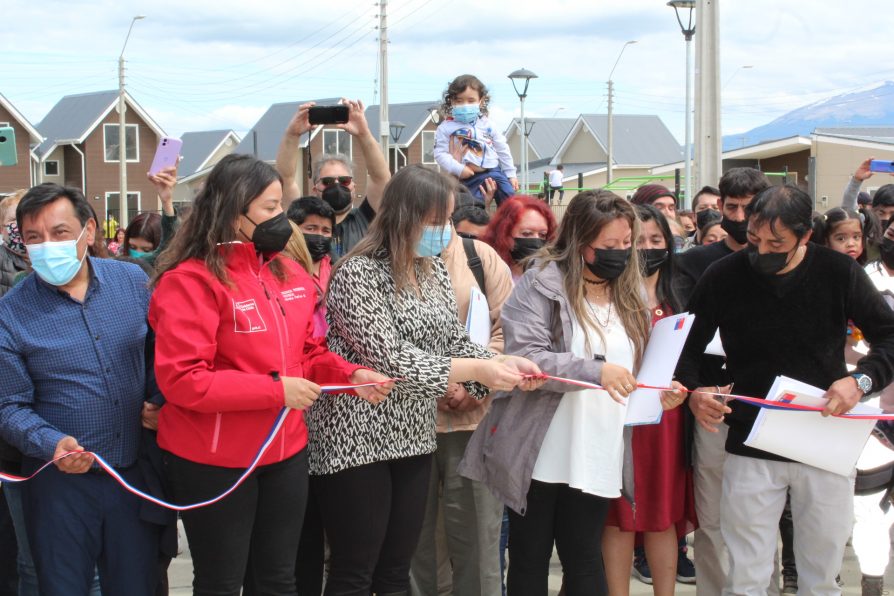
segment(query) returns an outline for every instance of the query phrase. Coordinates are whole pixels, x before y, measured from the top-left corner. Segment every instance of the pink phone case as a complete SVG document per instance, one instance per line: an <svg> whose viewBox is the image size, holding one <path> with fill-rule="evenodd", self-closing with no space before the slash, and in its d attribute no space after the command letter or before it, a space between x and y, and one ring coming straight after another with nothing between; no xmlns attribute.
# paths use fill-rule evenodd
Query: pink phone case
<svg viewBox="0 0 894 596"><path fill-rule="evenodd" d="M160 142L150 168L149 173L153 175L157 174L163 169L170 166L176 166L178 162L182 145L182 140L175 138L163 137Z"/></svg>

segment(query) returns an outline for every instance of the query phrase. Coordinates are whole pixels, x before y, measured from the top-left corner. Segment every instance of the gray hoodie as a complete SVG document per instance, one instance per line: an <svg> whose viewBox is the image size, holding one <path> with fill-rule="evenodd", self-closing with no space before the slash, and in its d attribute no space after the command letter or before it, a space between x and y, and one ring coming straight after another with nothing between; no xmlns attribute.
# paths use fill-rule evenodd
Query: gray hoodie
<svg viewBox="0 0 894 596"><path fill-rule="evenodd" d="M458 470L461 475L485 483L497 498L521 515L525 515L527 495L533 471L542 443L564 393L576 390L574 386L548 380L539 390L532 392L515 391L496 394L489 412L472 436ZM602 361L582 359L570 353L573 315L565 294L562 274L555 263L549 263L546 267L532 266L518 282L511 296L503 306L502 317L506 353L525 357L536 363L545 374L596 383L601 381ZM625 428L624 435L625 444L622 494L632 501L633 489L633 466L630 446L631 428Z"/></svg>

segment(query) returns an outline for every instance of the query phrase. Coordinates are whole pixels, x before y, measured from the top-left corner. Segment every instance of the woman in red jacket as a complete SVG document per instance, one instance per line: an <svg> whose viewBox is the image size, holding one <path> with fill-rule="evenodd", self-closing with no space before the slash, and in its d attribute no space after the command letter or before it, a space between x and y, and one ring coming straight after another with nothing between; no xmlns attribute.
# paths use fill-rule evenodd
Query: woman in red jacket
<svg viewBox="0 0 894 596"><path fill-rule="evenodd" d="M245 155L229 155L216 165L169 249L161 255L148 319L156 334L155 364L158 383L167 400L159 415L159 444L166 452L166 466L174 498L181 504L209 499L230 487L250 464L283 406L302 411L316 401L324 384L362 383L386 380L382 375L349 363L328 351L324 338L313 338L314 285L308 274L291 260L277 256L293 232L281 207L281 180L272 166ZM217 504L182 513L194 565L194 594L239 594L245 576L252 578L245 590L260 594L295 595L296 591L294 567L307 493L306 429L303 412L292 412L254 472L238 489ZM361 397L378 404L390 389L390 384L357 390Z"/></svg>

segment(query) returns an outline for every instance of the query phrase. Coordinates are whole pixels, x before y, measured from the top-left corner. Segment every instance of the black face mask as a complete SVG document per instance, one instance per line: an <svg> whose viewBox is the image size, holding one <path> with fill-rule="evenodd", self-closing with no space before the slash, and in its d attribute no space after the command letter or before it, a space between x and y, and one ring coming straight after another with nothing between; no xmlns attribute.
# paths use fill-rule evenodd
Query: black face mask
<svg viewBox="0 0 894 596"><path fill-rule="evenodd" d="M585 263L590 272L601 279L606 280L613 280L620 276L625 270L632 252L631 248L626 249L593 249L596 257L594 263Z"/></svg>
<svg viewBox="0 0 894 596"><path fill-rule="evenodd" d="M775 253L775 252L760 254L756 246L750 243L747 248L747 252L750 265L755 272L761 275L771 276L776 274L787 266L791 259L791 253Z"/></svg>
<svg viewBox="0 0 894 596"><path fill-rule="evenodd" d="M739 244L747 244L747 220L739 221L730 220L724 217L721 221L721 228L728 233L733 240Z"/></svg>
<svg viewBox="0 0 894 596"><path fill-rule="evenodd" d="M323 259L326 255L330 254L331 248L331 237L315 234L304 233L304 238L309 252L314 262L318 262Z"/></svg>
<svg viewBox="0 0 894 596"><path fill-rule="evenodd" d="M244 216L252 223L256 225L251 237L251 240L255 247L256 251L263 253L277 253L282 251L288 242L293 232L292 228L284 212L282 212L277 215L259 224L257 224L246 215Z"/></svg>
<svg viewBox="0 0 894 596"><path fill-rule="evenodd" d="M539 238L515 238L513 247L510 252L510 256L516 263L532 255L545 245L545 241Z"/></svg>
<svg viewBox="0 0 894 596"><path fill-rule="evenodd" d="M880 224L882 232L883 233L886 231L892 221L892 219L888 219L884 220L880 220Z"/></svg>
<svg viewBox="0 0 894 596"><path fill-rule="evenodd" d="M340 214L349 209L352 203L352 195L349 188L341 184L335 184L322 191L321 198L332 207L336 214Z"/></svg>
<svg viewBox="0 0 894 596"><path fill-rule="evenodd" d="M659 270L662 265L667 261L669 254L668 249L638 249L638 254L643 267L643 276L649 277Z"/></svg>
<svg viewBox="0 0 894 596"><path fill-rule="evenodd" d="M894 269L894 240L887 237L884 237L879 247L881 260L889 269Z"/></svg>

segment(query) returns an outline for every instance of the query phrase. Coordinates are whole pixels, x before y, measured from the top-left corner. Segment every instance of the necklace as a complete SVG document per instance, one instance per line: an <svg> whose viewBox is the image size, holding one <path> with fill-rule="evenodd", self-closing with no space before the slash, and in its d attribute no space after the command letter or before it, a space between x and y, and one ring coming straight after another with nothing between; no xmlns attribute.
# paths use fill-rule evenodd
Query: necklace
<svg viewBox="0 0 894 596"><path fill-rule="evenodd" d="M584 277L583 279L587 284L596 285L603 285L607 284L609 280L591 280Z"/></svg>
<svg viewBox="0 0 894 596"><path fill-rule="evenodd" d="M599 316L597 315L596 310L590 300L586 298L586 302L592 315L594 319L600 327L605 328L607 327L611 319L612 311L612 304L609 300L608 312L604 322L600 320Z"/></svg>

